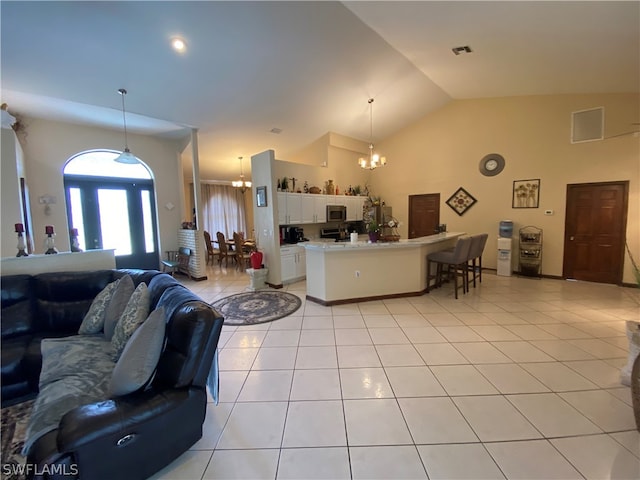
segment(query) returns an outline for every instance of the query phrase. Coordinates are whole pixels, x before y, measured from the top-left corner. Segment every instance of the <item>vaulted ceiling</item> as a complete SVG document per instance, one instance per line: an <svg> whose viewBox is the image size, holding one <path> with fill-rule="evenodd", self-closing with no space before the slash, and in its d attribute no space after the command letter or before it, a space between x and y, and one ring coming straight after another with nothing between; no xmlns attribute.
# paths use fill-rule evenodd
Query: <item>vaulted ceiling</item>
<svg viewBox="0 0 640 480"><path fill-rule="evenodd" d="M363 140L369 140L369 98L374 98L374 136L380 140L454 99L573 93L638 92L640 88L640 2L456 2L185 2L17 2L1 1L1 99L16 114L122 129L120 88L125 88L129 130L171 137L184 136L192 126L198 128L202 179L229 180L238 176L238 158L272 148L282 158L331 131ZM170 48L169 40L177 35L187 42L187 50L181 55ZM451 48L468 46L470 51L455 55Z"/></svg>

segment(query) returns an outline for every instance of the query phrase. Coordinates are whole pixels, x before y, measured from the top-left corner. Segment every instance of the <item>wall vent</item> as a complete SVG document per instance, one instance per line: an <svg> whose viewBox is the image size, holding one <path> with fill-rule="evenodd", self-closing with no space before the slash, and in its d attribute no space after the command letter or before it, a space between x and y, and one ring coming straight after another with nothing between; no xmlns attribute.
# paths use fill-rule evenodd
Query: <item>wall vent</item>
<svg viewBox="0 0 640 480"><path fill-rule="evenodd" d="M604 107L600 107L590 109L572 112L571 132L571 143L578 143L601 140L604 138Z"/></svg>

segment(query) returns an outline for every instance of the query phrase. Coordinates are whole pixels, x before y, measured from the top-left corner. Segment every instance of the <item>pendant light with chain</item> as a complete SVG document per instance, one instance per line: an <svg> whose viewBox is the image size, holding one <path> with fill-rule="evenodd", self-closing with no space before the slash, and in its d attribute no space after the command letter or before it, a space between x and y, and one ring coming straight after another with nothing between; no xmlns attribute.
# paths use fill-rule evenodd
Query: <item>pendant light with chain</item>
<svg viewBox="0 0 640 480"><path fill-rule="evenodd" d="M122 105L123 119L125 142L125 148L123 152L117 157L113 160L119 163L128 164L138 164L139 160L131 153L128 147L127 129L126 120L125 106L125 102L124 98L127 93L127 89L121 88L117 91L122 97Z"/></svg>
<svg viewBox="0 0 640 480"><path fill-rule="evenodd" d="M373 120L372 105L375 99L371 98L368 101L370 108L370 133L369 154L368 158L363 157L359 158L358 162L361 168L366 169L372 170L380 166L386 165L386 157L378 155L377 153L374 153L373 136Z"/></svg>

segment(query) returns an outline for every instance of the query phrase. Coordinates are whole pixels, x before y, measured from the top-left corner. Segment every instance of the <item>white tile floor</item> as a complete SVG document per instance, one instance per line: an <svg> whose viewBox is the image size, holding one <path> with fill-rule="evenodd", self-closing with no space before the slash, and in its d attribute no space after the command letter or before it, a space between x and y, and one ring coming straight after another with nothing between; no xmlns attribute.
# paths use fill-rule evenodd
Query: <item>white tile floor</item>
<svg viewBox="0 0 640 480"><path fill-rule="evenodd" d="M306 302L304 281L284 288L302 298L302 307L290 317L250 327L224 327L220 340L221 390L219 405L209 404L202 439L153 479L403 479L640 479L640 435L635 427L630 391L619 383L619 371L628 359L624 320L640 320L640 291L612 286L556 280L496 276L486 273L480 286L455 301L448 285L424 296L328 307ZM249 283L246 274L215 266L208 269L208 281L183 283L208 302L245 290Z"/></svg>

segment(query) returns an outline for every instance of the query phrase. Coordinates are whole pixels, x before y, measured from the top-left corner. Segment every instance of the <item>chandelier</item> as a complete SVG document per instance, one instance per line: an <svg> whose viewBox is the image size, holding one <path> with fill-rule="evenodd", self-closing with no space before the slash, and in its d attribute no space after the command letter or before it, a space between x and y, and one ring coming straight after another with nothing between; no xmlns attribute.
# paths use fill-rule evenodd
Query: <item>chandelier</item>
<svg viewBox="0 0 640 480"><path fill-rule="evenodd" d="M364 157L359 158L358 162L361 168L366 169L372 170L380 166L386 165L386 157L382 156L382 157L376 153L374 153L373 136L373 120L372 105L375 99L371 98L368 101L370 108L370 133L369 154L368 158Z"/></svg>
<svg viewBox="0 0 640 480"><path fill-rule="evenodd" d="M240 189L241 193L245 193L248 188L251 188L251 184L252 185L250 181L245 181L243 172L242 163L243 157L237 157L240 161L241 165L241 170L240 179L237 181L232 181L232 186Z"/></svg>
<svg viewBox="0 0 640 480"><path fill-rule="evenodd" d="M117 162L125 164L138 164L139 160L131 153L128 147L127 136L127 131L125 111L125 102L124 98L127 93L126 89L120 88L122 89L118 89L118 93L122 96L122 101L123 123L124 127L125 147L124 151L120 153L120 155L113 160Z"/></svg>

